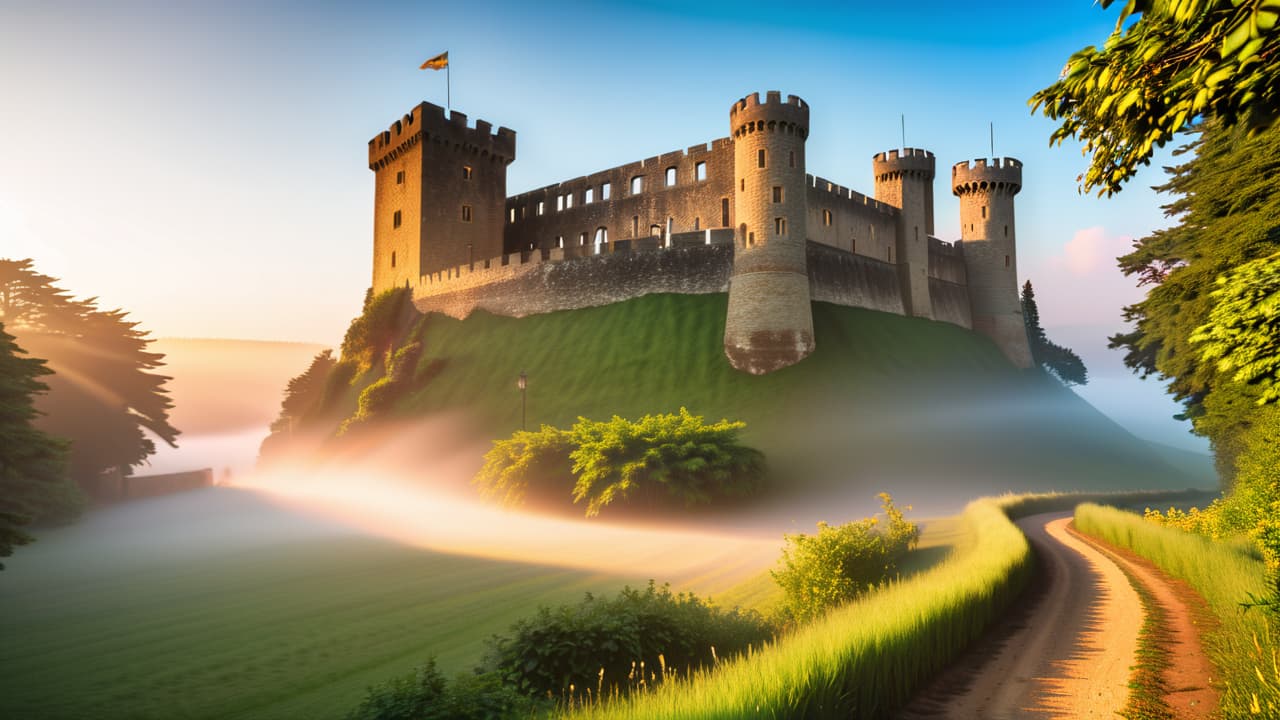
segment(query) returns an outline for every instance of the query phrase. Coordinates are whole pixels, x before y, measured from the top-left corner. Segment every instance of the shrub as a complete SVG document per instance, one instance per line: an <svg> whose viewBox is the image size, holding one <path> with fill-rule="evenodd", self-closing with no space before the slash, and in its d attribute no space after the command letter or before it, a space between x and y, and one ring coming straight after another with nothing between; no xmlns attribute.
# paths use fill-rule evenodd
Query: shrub
<svg viewBox="0 0 1280 720"><path fill-rule="evenodd" d="M595 597L588 593L578 605L563 605L557 608L542 607L534 617L513 624L510 637L494 637L488 660L511 685L533 696L586 696L586 690L607 695L642 688L717 662L763 644L773 636L773 629L756 611L721 610L689 593L673 594L666 584L660 589L651 581L645 590L625 588L613 599Z"/></svg>
<svg viewBox="0 0 1280 720"><path fill-rule="evenodd" d="M483 494L513 505L525 501L530 491L571 497L573 502L584 505L587 517L598 515L604 507L617 503L642 504L651 507L673 500L688 506L708 503L717 498L747 494L758 488L764 472L764 454L737 442L744 423L725 420L711 424L681 408L679 414L647 415L634 422L618 417L599 422L582 418L568 431L546 426L535 432L518 432L509 439L496 441L474 481Z"/></svg>
<svg viewBox="0 0 1280 720"><path fill-rule="evenodd" d="M800 533L786 535L780 569L770 573L784 592L783 613L797 621L806 621L821 615L830 609L850 601L888 578L895 572L898 560L917 544L920 527L907 521L888 494L882 493L880 497L886 520L882 527L877 517L870 517L833 527L824 522L818 523L818 534L811 536Z"/></svg>
<svg viewBox="0 0 1280 720"><path fill-rule="evenodd" d="M538 706L531 700L503 685L499 676L492 673L460 674L449 684L437 668L432 657L427 663L408 675L394 679L376 688L369 688L360 706L347 715L347 720L495 720L514 717L529 717Z"/></svg>
<svg viewBox="0 0 1280 720"><path fill-rule="evenodd" d="M376 419L385 415L393 405L396 399L411 390L418 361L422 353L422 346L420 342L413 342L395 351L390 358L385 375L365 388L360 395L356 414L346 420L340 428L339 434L346 433L354 427Z"/></svg>
<svg viewBox="0 0 1280 720"><path fill-rule="evenodd" d="M361 315L353 320L345 334L341 346L342 360L355 362L360 370L369 369L375 360L385 355L391 348L410 314L411 296L408 288L394 288L382 292L375 296L368 294Z"/></svg>

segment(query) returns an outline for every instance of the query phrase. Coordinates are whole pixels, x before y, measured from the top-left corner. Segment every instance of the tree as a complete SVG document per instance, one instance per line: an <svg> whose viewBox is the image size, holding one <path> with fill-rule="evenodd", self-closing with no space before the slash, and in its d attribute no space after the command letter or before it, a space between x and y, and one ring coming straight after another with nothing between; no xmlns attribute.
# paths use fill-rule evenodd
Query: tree
<svg viewBox="0 0 1280 720"><path fill-rule="evenodd" d="M1101 49L1090 45L1071 56L1057 82L1033 95L1030 102L1035 110L1062 124L1050 136L1058 144L1071 137L1081 140L1092 157L1087 171L1080 177L1082 191L1115 194L1140 166L1148 164L1155 148L1164 146L1179 132L1210 118L1255 133L1274 127L1280 114L1280 0L1127 0L1113 32ZM1099 0L1103 9L1111 6L1115 0Z"/></svg>
<svg viewBox="0 0 1280 720"><path fill-rule="evenodd" d="M1074 351L1049 341L1041 325L1032 283L1028 280L1024 284L1021 299L1023 314L1033 361L1039 366L1051 372L1068 385L1083 385L1088 383L1087 369L1080 357Z"/></svg>
<svg viewBox="0 0 1280 720"><path fill-rule="evenodd" d="M24 353L0 323L0 558L11 555L15 547L31 542L32 538L21 528L36 518L65 517L79 512L81 501L77 488L69 481L65 473L66 443L53 438L36 428L33 422L39 414L35 407L34 397L48 388L39 378L52 374L41 359L22 357Z"/></svg>
<svg viewBox="0 0 1280 720"><path fill-rule="evenodd" d="M1214 295L1220 277L1232 274L1238 267L1280 252L1280 187L1273 180L1280 175L1280 126L1252 136L1242 127L1227 127L1218 121L1209 121L1194 133L1194 140L1175 154L1194 156L1168 170L1170 180L1157 189L1175 196L1164 208L1167 216L1178 219L1178 224L1135 241L1133 251L1118 259L1122 271L1148 287L1146 298L1124 309L1124 316L1135 328L1111 338L1111 347L1126 350L1125 363L1143 376L1156 375L1167 380L1170 393L1185 406L1184 416L1192 421L1194 430L1212 441L1220 474L1227 482L1233 476L1242 433L1247 430L1263 387L1233 380L1233 372L1220 370L1218 363L1204 361L1205 346L1191 340L1198 330L1211 322L1211 316L1223 295ZM1231 326L1229 318L1218 325Z"/></svg>
<svg viewBox="0 0 1280 720"><path fill-rule="evenodd" d="M1261 393L1257 404L1280 401L1280 252L1264 258L1245 263L1229 275L1218 279L1219 288L1212 293L1216 303L1210 312L1209 322L1197 329L1189 341L1202 344L1201 360L1205 362L1216 362L1218 372L1230 373L1233 380L1258 385Z"/></svg>
<svg viewBox="0 0 1280 720"><path fill-rule="evenodd" d="M0 260L0 319L34 356L45 358L53 375L48 379L49 391L39 399L38 408L44 415L38 423L42 429L71 441L70 466L71 476L85 486L92 486L107 470L128 473L156 450L145 430L174 446L178 432L167 420L172 404L163 386L169 378L149 371L162 366L163 355L147 352L148 336L120 310L98 311L95 298L75 301L54 284L54 279L36 272L29 260Z"/></svg>

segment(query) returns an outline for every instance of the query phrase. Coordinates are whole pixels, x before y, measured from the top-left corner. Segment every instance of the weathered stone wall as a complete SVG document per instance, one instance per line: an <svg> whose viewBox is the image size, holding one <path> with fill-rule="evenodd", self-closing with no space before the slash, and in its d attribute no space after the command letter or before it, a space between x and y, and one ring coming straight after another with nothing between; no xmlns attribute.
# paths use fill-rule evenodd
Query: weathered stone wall
<svg viewBox="0 0 1280 720"><path fill-rule="evenodd" d="M973 327L971 314L970 299L967 287L963 285L936 278L931 276L928 282L933 313L932 318L938 321L952 323L968 329Z"/></svg>
<svg viewBox="0 0 1280 720"><path fill-rule="evenodd" d="M474 270L464 267L453 270L440 280L423 279L426 283L415 291L414 304L420 312L439 312L458 318L464 318L476 309L514 317L609 304L652 293L707 294L727 291L733 260L733 244L689 246L560 259L560 253L551 250L550 262L542 261L540 252L533 252L523 264L519 254L508 256L509 263L504 266L498 258L489 261L490 267L478 262Z"/></svg>
<svg viewBox="0 0 1280 720"><path fill-rule="evenodd" d="M929 237L929 277L943 280L960 285L967 285L967 277L962 250L958 244L948 243L937 238Z"/></svg>
<svg viewBox="0 0 1280 720"><path fill-rule="evenodd" d="M596 254L595 246L601 239L610 242L733 226L733 146L729 138L722 139L601 171L513 196L506 201L503 253L562 247L568 256ZM668 184L668 170L673 170L672 184ZM635 179L639 182L638 192L633 192Z"/></svg>
<svg viewBox="0 0 1280 720"><path fill-rule="evenodd" d="M897 208L820 177L810 175L806 177L807 187L808 222L807 227L809 240L878 260L894 262L893 251L899 212Z"/></svg>
<svg viewBox="0 0 1280 720"><path fill-rule="evenodd" d="M812 299L847 306L864 308L901 315L905 314L898 271L896 266L884 261L829 247L820 243L810 242L807 247L808 272Z"/></svg>

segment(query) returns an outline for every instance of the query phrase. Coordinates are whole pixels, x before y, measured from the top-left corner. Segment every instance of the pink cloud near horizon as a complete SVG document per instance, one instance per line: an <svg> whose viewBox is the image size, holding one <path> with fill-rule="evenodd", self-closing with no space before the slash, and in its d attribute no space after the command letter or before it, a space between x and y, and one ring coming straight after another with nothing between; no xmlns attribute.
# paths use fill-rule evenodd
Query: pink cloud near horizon
<svg viewBox="0 0 1280 720"><path fill-rule="evenodd" d="M1130 250L1133 238L1122 235L1109 235L1102 226L1077 229L1059 251L1042 260L1030 262L1021 273L1024 280L1030 279L1036 291L1043 327L1090 325L1114 326L1117 331L1123 327L1122 308L1141 299L1144 293L1135 280L1124 276L1116 265L1116 258Z"/></svg>

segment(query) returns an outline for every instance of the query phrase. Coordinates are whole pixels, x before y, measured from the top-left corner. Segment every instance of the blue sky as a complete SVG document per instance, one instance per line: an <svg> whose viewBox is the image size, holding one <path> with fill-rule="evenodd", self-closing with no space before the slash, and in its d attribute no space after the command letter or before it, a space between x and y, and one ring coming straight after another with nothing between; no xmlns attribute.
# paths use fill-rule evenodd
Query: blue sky
<svg viewBox="0 0 1280 720"><path fill-rule="evenodd" d="M727 135L729 105L745 93L775 89L803 96L813 108L808 170L871 194L870 156L901 144L900 115L906 115L906 143L934 150L939 159L937 233L948 241L958 236L957 206L947 187L951 163L988 155L988 123L995 123L996 153L1025 161L1024 190L1018 200L1019 271L1038 286L1045 323L1082 338L1099 371L1117 374L1118 358L1101 350L1103 336L1120 328L1119 307L1140 295L1114 271L1113 259L1135 238L1167 223L1149 186L1163 178L1155 167L1144 172L1118 197L1104 200L1077 194L1075 178L1085 166L1078 147L1048 148L1052 122L1029 114L1026 98L1054 80L1072 51L1106 39L1116 15L1085 0L1063 2L761 3L371 3L355 5L286 3L2 3L0 13L0 256L29 256L76 294L128 309L156 335L337 341L369 282L373 177L365 165L367 140L422 99L444 104L445 74L416 69L430 55L451 51L453 107L518 132L517 159L507 174L509 194Z"/></svg>

